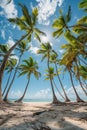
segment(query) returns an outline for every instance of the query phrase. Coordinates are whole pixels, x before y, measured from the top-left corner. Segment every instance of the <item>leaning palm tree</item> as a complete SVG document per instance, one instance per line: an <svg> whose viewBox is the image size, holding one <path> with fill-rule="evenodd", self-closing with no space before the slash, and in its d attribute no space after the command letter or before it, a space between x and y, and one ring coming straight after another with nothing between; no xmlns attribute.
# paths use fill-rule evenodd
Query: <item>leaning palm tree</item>
<svg viewBox="0 0 87 130"><path fill-rule="evenodd" d="M54 104L56 103L60 103L60 102L57 98L54 91L53 80L55 75L54 72L54 68L53 67L49 67L49 69L45 71L48 73L44 75L46 76L45 80L50 80L52 91L53 98L52 101L53 99L52 103Z"/></svg>
<svg viewBox="0 0 87 130"><path fill-rule="evenodd" d="M9 21L15 24L20 27L21 30L24 31L25 31L25 35L24 35L20 38L21 39L17 41L9 50L6 54L1 65L0 70L0 103L2 100L2 93L1 95L2 91L2 80L4 72L6 65L6 63L11 53L15 48L18 44L20 44L21 41L26 38L27 40L28 38L28 42L31 41L32 34L34 34L34 35L40 42L40 38L39 36L40 34L45 35L44 33L37 28L35 27L37 22L38 11L37 8L34 8L32 11L32 12L31 16L26 6L25 5L21 5L20 3L20 5L22 9L23 14L19 19L18 17L9 19Z"/></svg>
<svg viewBox="0 0 87 130"><path fill-rule="evenodd" d="M20 45L19 43L16 49L17 50L18 50L20 54L19 57L18 63L15 69L14 74L11 81L5 96L3 100L6 101L7 101L7 98L10 90L15 80L18 70L22 57L25 52L29 50L30 46L28 45L26 41L22 41L21 43L20 41Z"/></svg>
<svg viewBox="0 0 87 130"><path fill-rule="evenodd" d="M20 67L21 72L20 72L19 76L27 75L28 80L23 94L16 102L21 102L23 99L25 95L29 85L30 79L32 74L38 79L40 76L40 72L38 72L38 65L36 61L33 61L35 60L31 57L28 59L23 61L24 63L25 64L21 64Z"/></svg>
<svg viewBox="0 0 87 130"><path fill-rule="evenodd" d="M3 91L2 95L3 97L5 93L11 78L12 72L17 63L17 59L10 58L8 61L7 65L5 70L6 70L9 75L8 78L6 85Z"/></svg>
<svg viewBox="0 0 87 130"><path fill-rule="evenodd" d="M37 52L38 54L42 54L43 55L42 58L42 62L46 57L47 59L47 66L49 71L50 66L49 65L50 61L49 63L50 57L50 55L52 51L52 48L49 42L46 43L42 43L41 46L41 50L40 48ZM57 98L54 96L55 97L53 101L53 103L57 103ZM51 80L51 75L49 75L50 77L50 83L52 88L52 80L51 82L52 78Z"/></svg>
<svg viewBox="0 0 87 130"><path fill-rule="evenodd" d="M71 83L75 93L76 94L77 102L83 102L83 101L79 96L76 90L73 82L72 73L73 59L74 55L71 50L72 49L68 50L65 52L64 53L62 58L60 62L60 65L64 65L65 66L65 70L68 70L70 77Z"/></svg>
<svg viewBox="0 0 87 130"><path fill-rule="evenodd" d="M58 58L58 55L54 50L52 54L51 55L50 60L53 64L54 63L57 75L58 80L64 93L65 97L65 102L70 102L70 101L66 93L63 85L59 75L57 65L58 61L57 56Z"/></svg>

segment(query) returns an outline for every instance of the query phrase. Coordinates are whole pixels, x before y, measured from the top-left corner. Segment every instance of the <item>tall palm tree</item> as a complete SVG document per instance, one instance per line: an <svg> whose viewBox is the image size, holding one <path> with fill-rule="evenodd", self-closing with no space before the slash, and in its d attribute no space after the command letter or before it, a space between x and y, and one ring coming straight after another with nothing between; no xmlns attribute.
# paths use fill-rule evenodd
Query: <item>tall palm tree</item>
<svg viewBox="0 0 87 130"><path fill-rule="evenodd" d="M50 80L52 90L53 100L52 98L53 102L52 100L53 105L55 103L60 103L60 102L57 98L54 91L53 80L54 76L55 76L54 72L54 68L53 67L49 67L49 69L45 71L47 72L45 80Z"/></svg>
<svg viewBox="0 0 87 130"><path fill-rule="evenodd" d="M20 52L18 53L20 53L18 63L15 69L14 74L11 81L5 96L3 100L6 101L7 101L7 98L10 90L13 84L17 74L18 70L21 60L22 57L25 52L29 50L30 46L28 45L26 41L23 41L19 44L18 45L16 49Z"/></svg>
<svg viewBox="0 0 87 130"><path fill-rule="evenodd" d="M83 102L83 101L79 96L76 90L73 82L72 73L71 68L72 70L73 63L74 53L72 53L71 47L70 49L69 49L65 52L64 53L62 58L60 62L60 65L64 65L65 66L65 70L68 70L70 77L72 86L76 95L77 101L78 102Z"/></svg>
<svg viewBox="0 0 87 130"><path fill-rule="evenodd" d="M28 79L23 95L15 102L21 102L23 99L25 95L28 88L28 87L32 73L37 79L40 77L40 73L38 71L38 65L36 61L33 61L35 60L31 57L28 59L23 61L24 63L25 64L21 64L20 67L21 72L20 72L19 76L27 75L27 79Z"/></svg>
<svg viewBox="0 0 87 130"><path fill-rule="evenodd" d="M64 93L65 97L65 102L69 102L70 101L66 93L61 80L59 75L57 65L58 61L57 56L58 58L58 55L54 50L52 55L51 53L50 61L53 63L54 63L57 75L58 80Z"/></svg>
<svg viewBox="0 0 87 130"><path fill-rule="evenodd" d="M9 21L15 24L20 27L21 30L25 31L25 35L24 35L20 38L21 39L17 41L9 50L6 54L1 65L0 70L0 103L2 100L2 93L1 95L2 91L2 80L4 72L6 65L6 63L11 53L18 44L20 44L21 41L26 38L27 40L28 38L28 42L31 41L32 34L34 34L34 35L40 42L40 38L39 36L40 34L44 35L44 33L37 28L35 27L37 22L38 11L37 8L34 8L32 11L32 12L31 16L26 6L25 5L21 5L20 3L20 5L22 9L23 14L19 19L18 17L16 18L9 19Z"/></svg>
<svg viewBox="0 0 87 130"><path fill-rule="evenodd" d="M52 48L49 42L45 43L42 43L41 45L41 49L39 49L37 53L40 54L44 55L42 57L42 62L46 57L47 59L47 66L49 71L50 66L49 65L50 61L49 63L50 57L50 55L52 51ZM51 75L49 75L50 79L50 83L53 91L53 89L52 82ZM53 103L57 103L57 99L54 95ZM54 93L55 92L53 92L53 93Z"/></svg>
<svg viewBox="0 0 87 130"><path fill-rule="evenodd" d="M9 82L11 78L12 71L16 65L17 63L17 59L14 59L10 58L8 63L6 69L5 69L9 75L6 85L3 91L2 95L3 97L5 93L8 86Z"/></svg>

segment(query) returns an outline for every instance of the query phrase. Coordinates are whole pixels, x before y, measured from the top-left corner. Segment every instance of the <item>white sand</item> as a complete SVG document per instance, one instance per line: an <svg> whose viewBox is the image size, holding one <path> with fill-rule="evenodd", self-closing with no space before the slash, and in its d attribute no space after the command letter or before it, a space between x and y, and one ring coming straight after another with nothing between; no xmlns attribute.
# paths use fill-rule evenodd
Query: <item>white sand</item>
<svg viewBox="0 0 87 130"><path fill-rule="evenodd" d="M17 104L9 104L11 105L6 104L0 105L0 130L87 130L87 103L83 103L73 104L75 103L64 105L52 105L49 103L31 102L29 103L25 103L21 104L15 103ZM35 115L36 112L43 112L38 115ZM45 127L44 129L42 128ZM39 129L34 129L37 128Z"/></svg>

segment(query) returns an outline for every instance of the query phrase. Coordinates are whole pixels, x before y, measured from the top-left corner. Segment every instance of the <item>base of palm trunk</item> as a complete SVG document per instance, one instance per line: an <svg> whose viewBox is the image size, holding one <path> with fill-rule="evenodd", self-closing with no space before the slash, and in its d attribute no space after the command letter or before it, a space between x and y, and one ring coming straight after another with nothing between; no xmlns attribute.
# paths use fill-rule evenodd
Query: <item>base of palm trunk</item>
<svg viewBox="0 0 87 130"><path fill-rule="evenodd" d="M15 102L20 103L22 102L23 98L21 96L21 98L15 101Z"/></svg>
<svg viewBox="0 0 87 130"><path fill-rule="evenodd" d="M7 98L4 98L3 100L4 102L8 102Z"/></svg>
<svg viewBox="0 0 87 130"><path fill-rule="evenodd" d="M85 101L79 98L77 98L77 102L85 102Z"/></svg>
<svg viewBox="0 0 87 130"><path fill-rule="evenodd" d="M70 102L70 99L67 98L65 101L66 102Z"/></svg>

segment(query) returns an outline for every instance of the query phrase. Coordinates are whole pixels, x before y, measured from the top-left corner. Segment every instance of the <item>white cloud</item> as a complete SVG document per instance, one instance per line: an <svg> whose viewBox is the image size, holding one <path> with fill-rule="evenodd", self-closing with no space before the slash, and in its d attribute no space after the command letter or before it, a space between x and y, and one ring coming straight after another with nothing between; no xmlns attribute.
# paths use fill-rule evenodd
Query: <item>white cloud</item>
<svg viewBox="0 0 87 130"><path fill-rule="evenodd" d="M30 53L37 54L37 52L39 48L37 47L33 47L32 44L29 50L30 51L32 52Z"/></svg>
<svg viewBox="0 0 87 130"><path fill-rule="evenodd" d="M60 49L59 52L62 53L65 51L62 49Z"/></svg>
<svg viewBox="0 0 87 130"><path fill-rule="evenodd" d="M5 31L3 30L1 30L1 36L4 40L5 38Z"/></svg>
<svg viewBox="0 0 87 130"><path fill-rule="evenodd" d="M9 98L14 98L12 99L18 98L22 96L22 92L20 90L14 91L12 90L10 94L9 93Z"/></svg>
<svg viewBox="0 0 87 130"><path fill-rule="evenodd" d="M75 87L77 91L77 92L82 99L86 99L87 101L87 98L82 89L80 86L80 85L76 86ZM67 91L66 91L68 96L72 99L76 99L76 97L75 93L73 89L73 87L69 87L71 88L67 89Z"/></svg>
<svg viewBox="0 0 87 130"><path fill-rule="evenodd" d="M7 42L9 48L11 48L15 43L11 37L10 36Z"/></svg>
<svg viewBox="0 0 87 130"><path fill-rule="evenodd" d="M32 99L48 99L52 98L51 91L48 87L47 89L43 89L37 92L32 96L33 95L28 96ZM26 96L27 98L27 95Z"/></svg>
<svg viewBox="0 0 87 130"><path fill-rule="evenodd" d="M38 91L33 94L31 93L32 94L26 93L25 98L26 99L43 99L41 100L46 99L52 99L52 94L51 89L47 88L48 89L42 89ZM22 96L23 92L19 90L15 91L11 91L10 95L8 96L11 98L20 98ZM69 98L74 101L75 99L76 101L76 97L73 89L72 87L66 90L66 91ZM81 86L76 86L77 91L79 95L81 98L82 99L87 100L87 97L86 96L80 87ZM56 90L56 94L58 98L58 99L62 101L62 99L60 95L59 95L57 91Z"/></svg>
<svg viewBox="0 0 87 130"><path fill-rule="evenodd" d="M51 0L53 1L47 0L36 0L38 3L38 7L39 13L38 20L40 24L42 24L46 25L50 24L49 17L53 15L55 13L57 6L61 6L63 2L63 0Z"/></svg>
<svg viewBox="0 0 87 130"><path fill-rule="evenodd" d="M17 11L15 6L13 0L8 4L7 3L8 0L1 0L0 3L0 5L3 9L4 14L6 18L13 18L17 17Z"/></svg>

